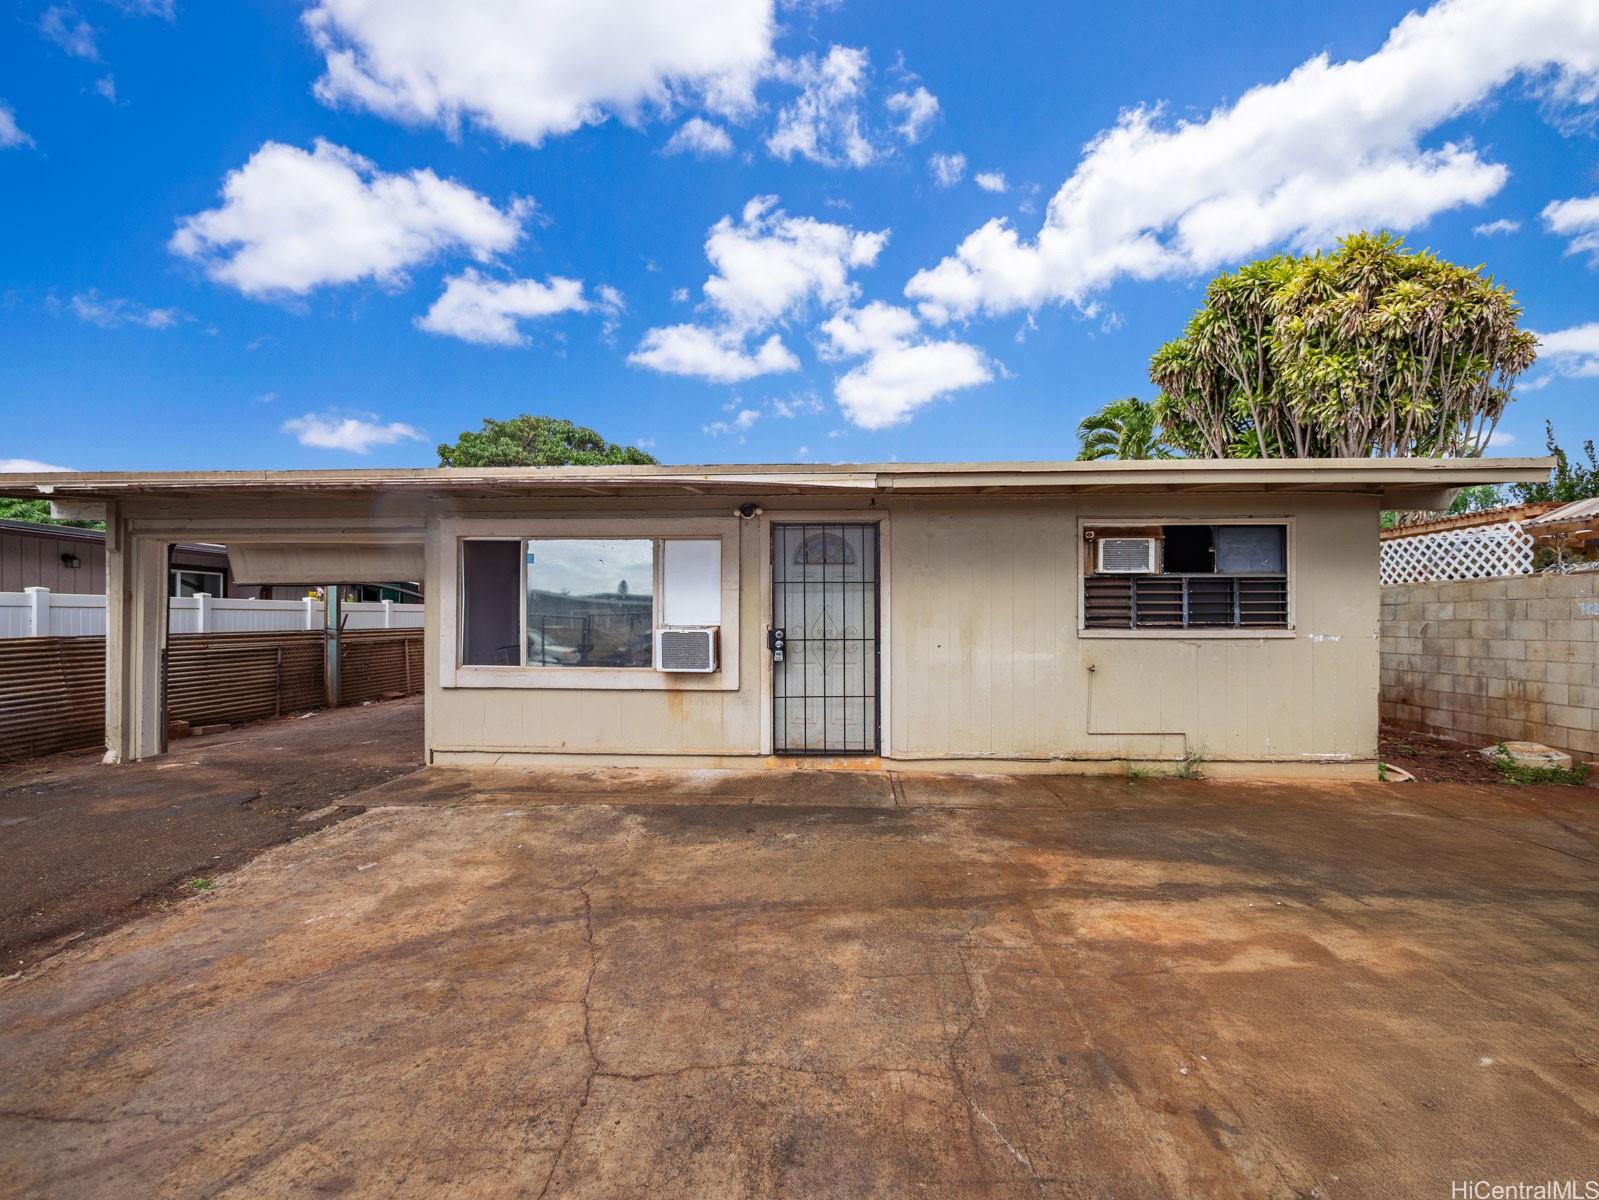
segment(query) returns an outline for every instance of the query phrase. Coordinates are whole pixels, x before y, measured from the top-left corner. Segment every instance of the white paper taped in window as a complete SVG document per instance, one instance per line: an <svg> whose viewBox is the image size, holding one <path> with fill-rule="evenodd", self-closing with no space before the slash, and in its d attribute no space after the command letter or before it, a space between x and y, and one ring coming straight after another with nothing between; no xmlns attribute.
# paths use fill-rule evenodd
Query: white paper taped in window
<svg viewBox="0 0 1599 1200"><path fill-rule="evenodd" d="M705 540L668 539L663 542L662 603L663 622L667 626L721 626L721 543L719 539Z"/></svg>

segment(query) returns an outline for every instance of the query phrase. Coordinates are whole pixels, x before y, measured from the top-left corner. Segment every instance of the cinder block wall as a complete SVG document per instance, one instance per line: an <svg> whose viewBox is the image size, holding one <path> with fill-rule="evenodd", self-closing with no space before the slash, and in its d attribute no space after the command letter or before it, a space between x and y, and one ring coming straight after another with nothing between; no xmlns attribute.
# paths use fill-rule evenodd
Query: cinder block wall
<svg viewBox="0 0 1599 1200"><path fill-rule="evenodd" d="M1599 573L1547 575L1383 587L1381 602L1381 715L1385 723L1483 746L1502 740L1535 740L1585 759L1599 758Z"/></svg>

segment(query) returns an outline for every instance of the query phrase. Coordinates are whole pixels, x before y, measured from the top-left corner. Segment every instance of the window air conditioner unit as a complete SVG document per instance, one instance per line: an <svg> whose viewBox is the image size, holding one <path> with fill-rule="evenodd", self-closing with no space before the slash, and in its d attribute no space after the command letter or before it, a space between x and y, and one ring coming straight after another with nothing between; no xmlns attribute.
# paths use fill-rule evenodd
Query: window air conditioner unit
<svg viewBox="0 0 1599 1200"><path fill-rule="evenodd" d="M1101 574L1146 574L1156 572L1157 539L1150 537L1137 538L1123 537L1100 538L1096 543L1096 571Z"/></svg>
<svg viewBox="0 0 1599 1200"><path fill-rule="evenodd" d="M714 627L694 627L664 628L655 630L655 670L663 672L681 672L710 673L717 669L719 629Z"/></svg>

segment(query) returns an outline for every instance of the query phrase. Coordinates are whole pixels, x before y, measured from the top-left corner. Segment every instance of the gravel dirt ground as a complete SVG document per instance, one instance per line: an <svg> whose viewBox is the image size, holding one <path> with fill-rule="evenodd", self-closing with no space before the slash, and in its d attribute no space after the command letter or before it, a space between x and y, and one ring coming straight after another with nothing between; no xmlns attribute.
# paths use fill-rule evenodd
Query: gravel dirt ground
<svg viewBox="0 0 1599 1200"><path fill-rule="evenodd" d="M1000 777L616 772L514 773L426 769L353 798L366 812L265 852L208 891L57 954L0 987L0 1195L15 1196L822 1197L1448 1197L1452 1182L1594 1178L1599 1132L1599 816L1591 790L1430 785L1286 785Z"/></svg>
<svg viewBox="0 0 1599 1200"><path fill-rule="evenodd" d="M121 767L102 766L99 752L63 754L0 769L0 976L15 971L75 939L101 932L134 915L183 897L190 880L212 878L274 845L312 832L359 810L336 806L342 798L421 766L422 702L416 698L248 725L217 734L172 742L172 754L157 760Z"/></svg>
<svg viewBox="0 0 1599 1200"><path fill-rule="evenodd" d="M1478 753L1479 748L1424 734L1383 728L1379 744L1379 758L1383 762L1410 772L1420 782L1452 782L1499 785L1504 783L1501 773Z"/></svg>

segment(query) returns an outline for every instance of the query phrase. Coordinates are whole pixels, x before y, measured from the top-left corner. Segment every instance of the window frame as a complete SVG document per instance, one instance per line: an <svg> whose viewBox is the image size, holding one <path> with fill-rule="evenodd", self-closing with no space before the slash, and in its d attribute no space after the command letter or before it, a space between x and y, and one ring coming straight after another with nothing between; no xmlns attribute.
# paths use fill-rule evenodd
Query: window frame
<svg viewBox="0 0 1599 1200"><path fill-rule="evenodd" d="M1295 519L1292 515L1240 516L1217 514L1178 517L1135 513L1117 513L1078 517L1076 524L1076 573L1077 636L1082 639L1195 640L1236 640L1291 639L1298 637L1296 610L1297 585L1299 569ZM1202 525L1271 525L1284 527L1285 533L1287 627L1209 627L1176 629L1086 628L1086 581L1092 572L1091 545L1085 538L1086 531L1092 528L1133 525L1141 526ZM1219 573L1218 578L1241 577L1231 573Z"/></svg>
<svg viewBox="0 0 1599 1200"><path fill-rule="evenodd" d="M214 598L225 598L227 587L226 571L203 568L174 565L169 568L169 589L168 594L170 598L191 598L199 592L191 592L186 597L183 593L173 590L179 577L183 575L202 575L216 578L220 583L216 591L208 591L203 593Z"/></svg>
<svg viewBox="0 0 1599 1200"><path fill-rule="evenodd" d="M622 517L521 519L493 518L441 518L429 538L439 561L439 685L444 688L543 689L662 691L733 691L739 687L740 575L741 520L737 517L661 518ZM462 542L479 540L498 541L559 540L644 540L657 544L652 553L652 631L661 627L664 559L658 543L673 540L719 540L721 544L721 629L718 670L706 673L660 672L651 666L526 666L527 606L525 545L519 556L519 619L521 664L502 665L462 664L464 599Z"/></svg>

